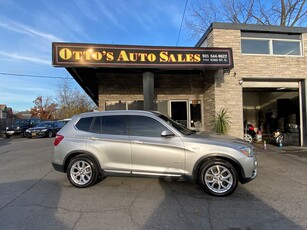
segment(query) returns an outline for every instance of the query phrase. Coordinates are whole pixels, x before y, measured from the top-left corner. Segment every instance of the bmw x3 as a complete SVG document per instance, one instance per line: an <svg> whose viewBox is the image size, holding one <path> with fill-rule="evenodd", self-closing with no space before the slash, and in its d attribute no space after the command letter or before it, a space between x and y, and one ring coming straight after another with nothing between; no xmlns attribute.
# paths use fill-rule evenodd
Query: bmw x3
<svg viewBox="0 0 307 230"><path fill-rule="evenodd" d="M243 184L253 180L257 175L257 162L252 145L240 139L232 138L225 135L198 133L188 129L166 116L158 112L140 111L111 111L86 113L74 116L57 134L55 139L52 163L55 170L66 173L68 178L72 185L81 188L92 186L103 178L110 176L125 176L164 177L182 179L198 182L204 191L214 196L225 196L234 192L239 182Z"/></svg>

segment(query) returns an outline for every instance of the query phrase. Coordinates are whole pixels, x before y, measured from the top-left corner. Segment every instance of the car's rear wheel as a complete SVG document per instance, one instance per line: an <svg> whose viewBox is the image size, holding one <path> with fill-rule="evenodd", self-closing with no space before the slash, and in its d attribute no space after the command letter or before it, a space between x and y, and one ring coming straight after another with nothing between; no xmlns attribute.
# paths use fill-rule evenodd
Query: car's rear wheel
<svg viewBox="0 0 307 230"><path fill-rule="evenodd" d="M78 156L72 159L68 165L67 176L72 185L79 188L85 188L95 184L98 180L100 175L99 172L96 162L92 158L92 157L81 155L83 156Z"/></svg>
<svg viewBox="0 0 307 230"><path fill-rule="evenodd" d="M215 196L225 196L229 195L234 192L237 186L238 182L238 177L237 173L235 169L228 161L222 160L213 159L206 162L201 166L198 177L198 181L201 187L208 193Z"/></svg>

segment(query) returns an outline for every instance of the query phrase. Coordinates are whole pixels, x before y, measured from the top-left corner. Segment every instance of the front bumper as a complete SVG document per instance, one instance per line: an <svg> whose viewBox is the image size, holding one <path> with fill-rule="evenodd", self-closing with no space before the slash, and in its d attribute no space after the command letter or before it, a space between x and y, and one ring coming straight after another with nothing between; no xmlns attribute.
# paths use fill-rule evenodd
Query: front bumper
<svg viewBox="0 0 307 230"><path fill-rule="evenodd" d="M25 133L27 137L46 137L46 132L40 131L30 131L32 132L27 132Z"/></svg>
<svg viewBox="0 0 307 230"><path fill-rule="evenodd" d="M20 130L4 130L2 133L7 136L19 135L23 132Z"/></svg>
<svg viewBox="0 0 307 230"><path fill-rule="evenodd" d="M245 174L240 180L240 181L242 184L247 183L253 180L257 177L258 171L258 162L255 156L253 156L252 161L248 163L250 164L245 164Z"/></svg>

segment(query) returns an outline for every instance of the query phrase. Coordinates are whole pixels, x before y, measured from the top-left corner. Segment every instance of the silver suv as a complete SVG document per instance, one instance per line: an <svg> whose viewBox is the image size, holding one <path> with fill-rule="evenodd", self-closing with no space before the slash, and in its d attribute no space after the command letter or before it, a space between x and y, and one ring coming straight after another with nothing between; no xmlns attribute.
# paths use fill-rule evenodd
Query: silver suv
<svg viewBox="0 0 307 230"><path fill-rule="evenodd" d="M161 177L182 178L198 182L203 189L211 195L220 196L230 195L236 189L238 182L245 183L255 178L257 174L257 162L251 145L242 140L220 135L199 134L184 127L168 117L158 112L137 111L115 111L84 113L73 117L71 121L58 132L54 144L53 159L52 163L55 170L67 173L68 178L72 185L83 188L93 185L101 179L107 176L142 176Z"/></svg>

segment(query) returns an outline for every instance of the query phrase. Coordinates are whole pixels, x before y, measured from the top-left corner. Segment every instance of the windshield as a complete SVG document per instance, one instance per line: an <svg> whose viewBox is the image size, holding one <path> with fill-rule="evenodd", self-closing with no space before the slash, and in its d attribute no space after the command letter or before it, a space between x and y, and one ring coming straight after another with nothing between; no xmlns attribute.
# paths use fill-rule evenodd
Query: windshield
<svg viewBox="0 0 307 230"><path fill-rule="evenodd" d="M47 127L52 126L53 123L49 122L43 122L39 124L38 123L37 127Z"/></svg>
<svg viewBox="0 0 307 230"><path fill-rule="evenodd" d="M158 114L158 117L162 119L177 130L181 133L185 135L190 135L195 133L194 131L190 130L181 124L180 124L168 117L164 115L160 114Z"/></svg>
<svg viewBox="0 0 307 230"><path fill-rule="evenodd" d="M16 126L27 125L28 125L29 122L26 120L16 120L15 123Z"/></svg>

